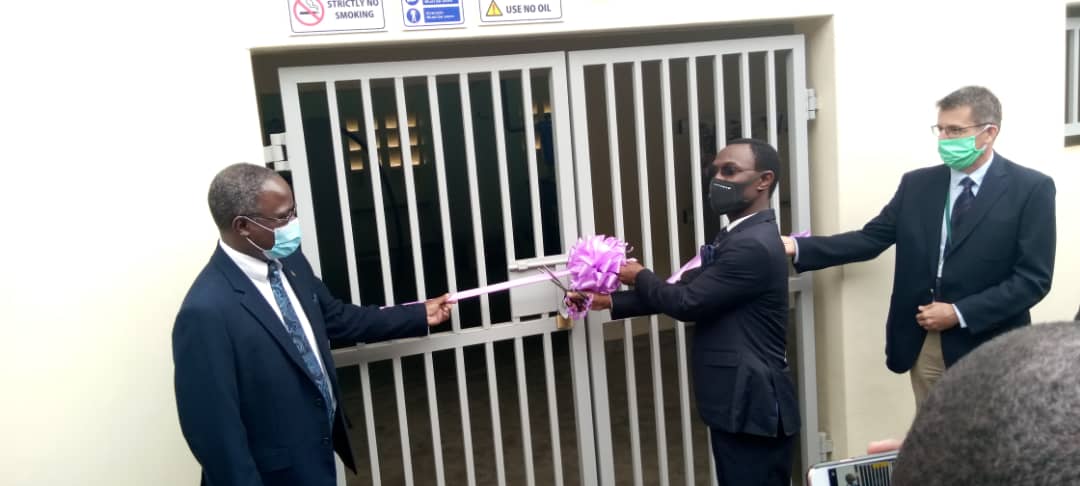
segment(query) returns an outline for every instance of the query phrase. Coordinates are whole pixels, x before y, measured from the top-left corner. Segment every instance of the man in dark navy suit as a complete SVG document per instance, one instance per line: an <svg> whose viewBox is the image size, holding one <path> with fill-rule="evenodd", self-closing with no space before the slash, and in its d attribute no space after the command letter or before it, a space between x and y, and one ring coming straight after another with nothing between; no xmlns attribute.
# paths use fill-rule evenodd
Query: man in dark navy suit
<svg viewBox="0 0 1080 486"><path fill-rule="evenodd" d="M859 230L826 237L784 238L785 250L795 258L795 268L800 272L872 259L895 243L896 249L893 289L886 325L886 365L895 373L909 372L917 405L921 404L946 368L980 344L996 336L1031 322L1029 310L1048 293L1052 280L1056 241L1055 186L1051 177L1012 162L992 150L1001 124L1001 103L988 89L971 85L955 91L938 102L938 121L932 128L944 164L905 173L895 194L879 215Z"/></svg>
<svg viewBox="0 0 1080 486"><path fill-rule="evenodd" d="M348 423L342 411L340 393L328 339L370 342L409 336L425 336L428 328L449 318L447 295L416 305L379 308L350 305L333 297L298 250L300 234L292 192L286 182L273 171L256 165L236 164L221 171L212 181L207 198L221 238L208 264L197 277L178 312L173 331L176 397L181 429L202 470L203 486L332 486L336 485L335 450L345 465L355 470L346 430Z"/></svg>
<svg viewBox="0 0 1080 486"><path fill-rule="evenodd" d="M717 216L727 215L731 223L722 229L713 244L702 247L702 267L685 273L678 283L670 284L636 262L627 263L620 272L620 281L635 286L633 290L593 296L593 309L610 308L614 319L660 312L683 321L695 321L692 354L692 368L698 411L710 429L719 485L724 486L790 485L794 442L801 423L796 396L786 358L786 331L788 311L788 263L780 240L774 211L769 208L770 197L778 182L780 165L777 151L765 142L748 138L730 141L711 164L708 178L710 207Z"/></svg>

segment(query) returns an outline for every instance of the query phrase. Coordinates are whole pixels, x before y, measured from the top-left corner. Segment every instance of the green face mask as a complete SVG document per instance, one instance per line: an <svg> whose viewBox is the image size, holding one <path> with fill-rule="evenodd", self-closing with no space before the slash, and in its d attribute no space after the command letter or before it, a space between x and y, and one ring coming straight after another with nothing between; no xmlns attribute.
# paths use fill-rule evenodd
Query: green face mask
<svg viewBox="0 0 1080 486"><path fill-rule="evenodd" d="M956 170L963 170L971 166L985 151L985 147L978 149L975 145L976 136L986 130L986 127L978 133L968 137L939 139L938 144L938 150L941 158L945 165Z"/></svg>

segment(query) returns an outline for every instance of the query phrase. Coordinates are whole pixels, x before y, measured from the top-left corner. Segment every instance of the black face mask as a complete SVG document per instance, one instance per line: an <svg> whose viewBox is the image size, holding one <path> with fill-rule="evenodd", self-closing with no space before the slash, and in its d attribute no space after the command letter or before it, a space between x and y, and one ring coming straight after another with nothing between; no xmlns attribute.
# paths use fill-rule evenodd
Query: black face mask
<svg viewBox="0 0 1080 486"><path fill-rule="evenodd" d="M751 185L754 181L739 183L713 179L709 185L709 203L712 210L718 217L724 215L741 212L751 205L751 201L745 200L743 195L747 187Z"/></svg>

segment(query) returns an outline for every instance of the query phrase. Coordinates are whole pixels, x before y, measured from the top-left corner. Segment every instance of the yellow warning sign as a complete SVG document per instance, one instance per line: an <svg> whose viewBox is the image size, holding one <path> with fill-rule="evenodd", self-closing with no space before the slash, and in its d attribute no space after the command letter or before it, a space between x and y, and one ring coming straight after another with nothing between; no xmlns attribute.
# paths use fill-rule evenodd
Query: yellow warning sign
<svg viewBox="0 0 1080 486"><path fill-rule="evenodd" d="M495 0L492 0L486 12L486 16L491 17L498 16L502 16L503 14L501 10L497 4Z"/></svg>

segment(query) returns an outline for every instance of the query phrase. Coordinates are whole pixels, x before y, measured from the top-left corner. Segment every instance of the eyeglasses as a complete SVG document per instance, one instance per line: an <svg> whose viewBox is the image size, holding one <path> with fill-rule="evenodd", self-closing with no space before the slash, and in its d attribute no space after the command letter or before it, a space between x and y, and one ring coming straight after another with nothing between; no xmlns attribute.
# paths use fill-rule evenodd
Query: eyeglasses
<svg viewBox="0 0 1080 486"><path fill-rule="evenodd" d="M992 123L986 122L979 124L962 127L951 126L931 125L930 129L934 136L939 136L943 133L948 137L956 137L964 134L968 130L972 128L982 127L993 124Z"/></svg>
<svg viewBox="0 0 1080 486"><path fill-rule="evenodd" d="M733 177L742 172L750 171L751 172L758 172L754 169L746 169L741 167L734 163L729 162L723 165L718 169L714 166L710 164L705 172L707 176L707 179L712 179L718 174L723 177L728 178Z"/></svg>
<svg viewBox="0 0 1080 486"><path fill-rule="evenodd" d="M280 218L270 217L259 215L249 215L246 217L272 222L279 225L283 225L288 223L297 217L296 207L293 207L288 214L284 218Z"/></svg>

